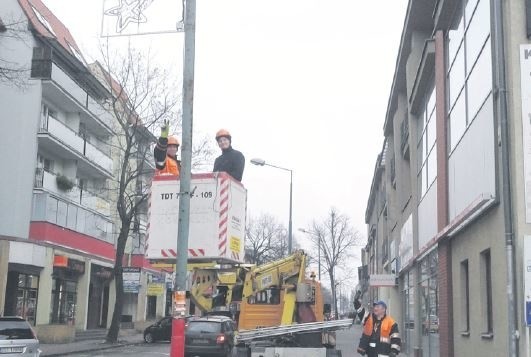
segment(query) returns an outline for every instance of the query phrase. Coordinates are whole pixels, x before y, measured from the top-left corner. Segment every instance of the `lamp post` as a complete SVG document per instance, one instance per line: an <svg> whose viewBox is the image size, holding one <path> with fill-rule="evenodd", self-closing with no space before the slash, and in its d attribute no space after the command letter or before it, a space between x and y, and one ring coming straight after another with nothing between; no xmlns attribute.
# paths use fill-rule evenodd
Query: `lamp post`
<svg viewBox="0 0 531 357"><path fill-rule="evenodd" d="M289 215L288 236L288 254L292 254L292 196L293 170L278 166L266 163L266 161L262 159L257 158L253 158L250 162L255 165L260 166L268 166L290 172L290 187L289 210Z"/></svg>
<svg viewBox="0 0 531 357"><path fill-rule="evenodd" d="M303 233L316 236L318 240L318 280L321 281L321 240L320 235L315 233L316 232L309 231L302 228L299 228L298 230Z"/></svg>

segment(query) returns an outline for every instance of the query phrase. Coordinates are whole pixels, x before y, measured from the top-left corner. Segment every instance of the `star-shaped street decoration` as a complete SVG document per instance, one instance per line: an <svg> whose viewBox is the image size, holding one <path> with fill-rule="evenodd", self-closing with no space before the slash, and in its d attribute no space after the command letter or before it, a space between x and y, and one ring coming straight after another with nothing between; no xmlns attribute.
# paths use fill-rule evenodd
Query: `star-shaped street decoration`
<svg viewBox="0 0 531 357"><path fill-rule="evenodd" d="M104 14L110 16L117 16L116 29L116 33L121 33L130 23L134 23L138 24L147 22L147 18L143 13L151 4L154 0L119 0L119 4L113 7L106 10Z"/></svg>

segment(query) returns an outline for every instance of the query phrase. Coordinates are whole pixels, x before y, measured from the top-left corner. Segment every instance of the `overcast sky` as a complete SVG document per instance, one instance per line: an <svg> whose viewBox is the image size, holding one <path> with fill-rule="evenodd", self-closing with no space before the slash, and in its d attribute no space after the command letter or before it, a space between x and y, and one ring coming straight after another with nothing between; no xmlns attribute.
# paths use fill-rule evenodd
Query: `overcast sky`
<svg viewBox="0 0 531 357"><path fill-rule="evenodd" d="M194 131L213 137L219 128L227 128L232 134L234 148L243 152L247 160L243 181L248 190L248 214L255 216L263 212L272 214L287 226L289 207L289 173L268 167L252 166L248 160L255 157L293 170L293 225L296 238L304 245L305 236L296 230L300 227L308 227L313 219L322 220L332 206L350 217L355 228L366 238L364 216L376 159L383 145L383 125L407 3L403 0L360 1L354 0L197 0L196 67L194 114ZM88 60L96 59L102 16L102 1L70 0L42 0L70 30ZM133 46L150 50L162 67L172 68L176 76L181 77L183 34L159 35L109 39L109 45L119 47L129 40Z"/></svg>

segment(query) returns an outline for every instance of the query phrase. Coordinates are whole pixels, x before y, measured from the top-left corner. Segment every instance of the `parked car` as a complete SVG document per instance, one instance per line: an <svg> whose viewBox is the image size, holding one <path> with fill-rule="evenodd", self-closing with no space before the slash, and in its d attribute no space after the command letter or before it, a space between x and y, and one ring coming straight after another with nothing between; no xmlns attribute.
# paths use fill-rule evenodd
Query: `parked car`
<svg viewBox="0 0 531 357"><path fill-rule="evenodd" d="M33 330L28 322L24 319L20 317L0 317L0 355L32 356L37 357L41 355L40 344Z"/></svg>
<svg viewBox="0 0 531 357"><path fill-rule="evenodd" d="M185 356L205 355L231 356L232 350L234 343L235 324L233 320L224 316L209 316L195 319L189 321L185 334Z"/></svg>
<svg viewBox="0 0 531 357"><path fill-rule="evenodd" d="M147 343L152 343L158 341L170 341L172 333L172 316L168 316L161 319L155 323L147 327L144 331L144 341ZM194 316L188 316L184 319L186 319L186 325L190 319L194 318Z"/></svg>
<svg viewBox="0 0 531 357"><path fill-rule="evenodd" d="M161 319L155 323L147 327L144 331L144 341L147 343L152 343L158 341L167 341L171 340L172 324L172 317L168 316Z"/></svg>

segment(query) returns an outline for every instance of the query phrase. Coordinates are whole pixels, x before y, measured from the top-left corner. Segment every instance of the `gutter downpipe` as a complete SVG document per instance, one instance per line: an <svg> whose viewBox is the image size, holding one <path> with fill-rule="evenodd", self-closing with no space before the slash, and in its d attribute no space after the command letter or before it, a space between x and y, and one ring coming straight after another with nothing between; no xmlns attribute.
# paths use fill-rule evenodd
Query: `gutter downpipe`
<svg viewBox="0 0 531 357"><path fill-rule="evenodd" d="M508 356L513 357L518 357L518 345L519 333L517 324L516 309L516 299L514 239L510 174L509 147L510 138L509 131L507 100L505 48L503 26L503 0L493 0L493 14L492 18L493 24L493 35L495 79L495 97L497 105L497 115L500 127L500 135L502 179L502 187L504 218L505 241L507 270L508 318Z"/></svg>

